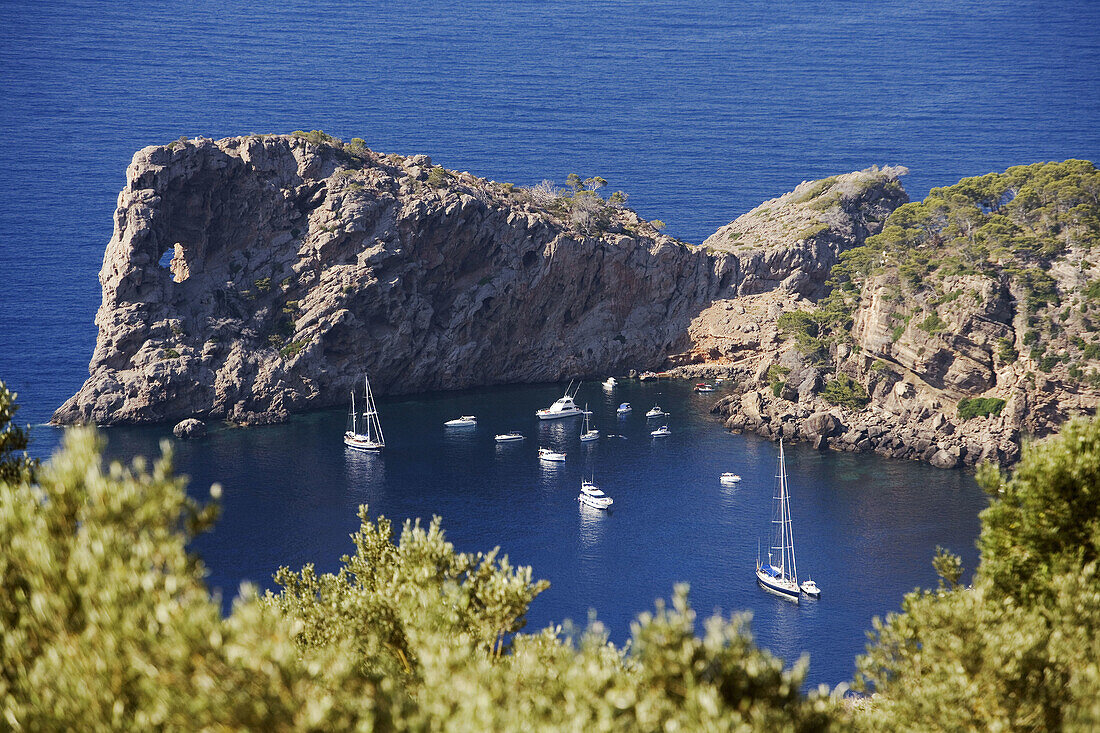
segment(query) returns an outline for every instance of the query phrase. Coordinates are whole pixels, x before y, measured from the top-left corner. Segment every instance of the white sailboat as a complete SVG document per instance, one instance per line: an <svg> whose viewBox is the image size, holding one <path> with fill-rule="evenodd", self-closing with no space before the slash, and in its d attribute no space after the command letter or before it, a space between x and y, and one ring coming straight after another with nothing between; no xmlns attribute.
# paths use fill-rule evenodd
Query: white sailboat
<svg viewBox="0 0 1100 733"><path fill-rule="evenodd" d="M590 413L588 410L588 406L586 403L584 413L584 418L579 439L583 442L588 442L597 440L600 436L599 430L592 429L590 422Z"/></svg>
<svg viewBox="0 0 1100 733"><path fill-rule="evenodd" d="M781 438L776 486L775 505L772 520L767 563L762 563L759 556L757 560L756 576L761 587L767 591L791 601L799 603L800 593L794 547L783 445ZM814 584L814 590L818 592Z"/></svg>
<svg viewBox="0 0 1100 733"><path fill-rule="evenodd" d="M365 407L361 414L362 424L359 422L360 414L356 411L354 389L351 393L351 406L348 420L348 424L344 437L344 442L346 446L357 450L375 452L381 450L385 445L384 437L381 428L376 405L370 387L368 378L364 375L365 393Z"/></svg>

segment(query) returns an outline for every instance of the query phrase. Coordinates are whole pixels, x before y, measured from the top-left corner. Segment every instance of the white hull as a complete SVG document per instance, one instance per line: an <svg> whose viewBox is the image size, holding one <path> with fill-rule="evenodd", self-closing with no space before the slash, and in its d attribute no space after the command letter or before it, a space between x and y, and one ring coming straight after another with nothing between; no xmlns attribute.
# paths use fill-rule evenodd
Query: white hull
<svg viewBox="0 0 1100 733"><path fill-rule="evenodd" d="M609 508L613 502L609 497L599 498L590 496L583 493L578 496L578 500L585 505L597 509L605 510Z"/></svg>
<svg viewBox="0 0 1100 733"><path fill-rule="evenodd" d="M666 437L671 435L671 431L666 428L660 428L651 432L651 436L656 437Z"/></svg>
<svg viewBox="0 0 1100 733"><path fill-rule="evenodd" d="M495 441L499 443L510 442L518 442L524 440L524 436L517 434L503 434L495 436Z"/></svg>
<svg viewBox="0 0 1100 733"><path fill-rule="evenodd" d="M762 570L758 568L756 575L759 583L763 589L778 596L795 603L799 603L800 591L797 585L791 580L780 578L774 578L770 576Z"/></svg>
<svg viewBox="0 0 1100 733"><path fill-rule="evenodd" d="M580 440L583 442L589 442L597 440L600 436L599 431L591 431L588 433L586 433L580 436Z"/></svg>
<svg viewBox="0 0 1100 733"><path fill-rule="evenodd" d="M734 486L742 480L739 475L731 474L722 474L720 478L720 484L727 486Z"/></svg>
<svg viewBox="0 0 1100 733"><path fill-rule="evenodd" d="M349 433L345 433L344 442L346 446L357 450L371 452L380 452L383 448L385 444L370 439L365 435Z"/></svg>
<svg viewBox="0 0 1100 733"><path fill-rule="evenodd" d="M559 411L544 410L540 410L535 413L540 420L549 420L575 416L583 414L582 410L578 408L572 408Z"/></svg>

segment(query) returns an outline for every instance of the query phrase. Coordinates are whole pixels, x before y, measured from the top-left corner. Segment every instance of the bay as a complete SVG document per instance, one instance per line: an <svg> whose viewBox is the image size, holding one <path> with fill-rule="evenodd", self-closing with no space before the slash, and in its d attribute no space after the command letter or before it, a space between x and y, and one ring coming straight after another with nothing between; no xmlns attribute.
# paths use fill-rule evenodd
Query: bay
<svg viewBox="0 0 1100 733"><path fill-rule="evenodd" d="M357 508L368 504L371 516L386 515L399 526L406 519L441 517L448 537L460 550L476 552L499 546L514 564L530 565L552 585L531 606L527 631L570 620L583 629L593 611L617 644L628 640L631 620L686 582L700 621L715 612L751 612L757 642L791 663L807 652L811 662L809 684L835 684L850 679L873 617L896 609L904 592L937 583L930 561L938 544L960 554L968 570L976 565L977 513L986 503L970 472L938 470L927 465L786 446L799 577L813 577L823 589L821 600L792 604L758 589L754 573L758 547L766 541L772 513L778 446L757 436L728 434L708 409L722 393L698 394L684 380L641 383L630 379L609 392L594 384L583 385L577 399L589 408L602 437L592 444L579 442L580 417L540 422L533 413L559 398L566 385L513 386L378 401L387 447L378 456L344 449L345 412L328 410L297 416L284 426L218 430L203 440L176 442L176 469L191 477L191 493L203 500L214 481L223 484L222 515L213 532L194 541L227 608L243 580L270 589L276 568L314 563L322 571L336 571L340 556L354 550L348 536L358 527ZM125 460L134 455L155 455L171 428L106 428L110 455ZM590 476L615 500L611 512L592 511L576 502L582 477ZM648 433L664 421L646 419L645 412L657 402L669 413L670 437L654 438ZM565 464L540 463L536 451L543 446L565 451ZM443 422L466 413L478 416L476 428L444 428ZM493 435L516 430L527 436L521 444L495 444ZM737 487L721 487L718 476L728 470L743 476ZM634 407L624 419L615 414L624 400Z"/></svg>
<svg viewBox="0 0 1100 733"><path fill-rule="evenodd" d="M1015 164L1100 156L1100 4L1015 0L858 3L610 2L335 3L295 1L273 5L204 0L192 3L0 2L0 378L20 394L20 420L41 424L86 378L100 293L97 278L126 167L135 149L187 136L321 129L385 152L428 153L440 165L526 186L576 173L603 176L644 216L665 220L670 233L695 244L741 213L803 181L876 164L908 165L907 190L917 200L931 188ZM397 519L440 513L455 543L471 551L499 545L555 584L531 609L532 627L571 618L583 622L591 606L622 641L631 617L682 580L691 582L696 609L752 609L760 642L788 659L809 650L812 681L847 679L871 616L897 608L905 590L935 583L928 560L936 543L961 553L972 568L981 498L970 473L790 448L799 555L824 588L822 603L793 608L758 592L747 573L766 512L776 447L753 437L726 435L695 396L669 393L678 421L665 445L651 445L635 423L617 445L603 440L592 451L593 471L619 503L611 517L583 518L573 500L588 455L575 444L560 475L544 475L533 460L533 440L507 454L484 442L490 428L508 429L556 396L550 387L518 387L381 401L393 447L375 463L353 460L339 446L342 415L313 412L278 428L220 431L203 442L180 445L178 460L200 494L215 479L227 485L223 522L196 543L228 600L242 578L266 584L275 565L315 561L330 569L347 546L360 502ZM168 431L165 427L107 430L112 456L150 454ZM440 422L483 405L486 422L473 437L444 436ZM38 427L33 451L46 456L58 441L55 430ZM717 473L731 468L747 476L732 493L717 486ZM611 417L602 403L595 415L603 428Z"/></svg>

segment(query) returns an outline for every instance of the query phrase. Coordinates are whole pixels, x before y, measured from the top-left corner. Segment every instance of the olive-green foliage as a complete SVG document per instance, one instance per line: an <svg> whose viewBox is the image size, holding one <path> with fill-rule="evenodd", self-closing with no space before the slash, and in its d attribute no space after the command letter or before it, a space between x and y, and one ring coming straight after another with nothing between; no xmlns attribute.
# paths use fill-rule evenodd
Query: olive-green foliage
<svg viewBox="0 0 1100 733"><path fill-rule="evenodd" d="M857 412L867 405L870 399L864 386L847 375L842 373L837 375L836 379L829 381L825 386L821 393L822 398L828 402Z"/></svg>
<svg viewBox="0 0 1100 733"><path fill-rule="evenodd" d="M957 405L957 413L960 420L968 420L975 417L985 417L991 415L995 416L999 415L1006 403L1004 399L998 398L961 398Z"/></svg>
<svg viewBox="0 0 1100 733"><path fill-rule="evenodd" d="M205 586L203 566L186 548L191 535L213 520L213 509L198 505L183 492L183 480L172 476L170 450L148 470L139 458L129 470L116 463L104 471L99 438L88 428L68 432L63 450L39 471L38 483L0 481L0 649L0 727L21 730L154 730L332 728L371 723L373 712L362 703L370 688L341 655L304 657L294 646L295 625L260 603L254 592L245 588L227 619Z"/></svg>
<svg viewBox="0 0 1100 733"><path fill-rule="evenodd" d="M308 132L299 130L291 133L293 137L305 140L315 145L320 145L324 144L333 145L338 145L342 142L339 139L320 130L315 130Z"/></svg>
<svg viewBox="0 0 1100 733"><path fill-rule="evenodd" d="M861 288L869 277L879 274L897 278L905 298L934 306L949 300L943 288L943 278L955 275L982 275L1006 281L1024 296L1021 305L1047 331L1050 320L1043 311L1059 305L1062 297L1047 271L1052 263L1074 248L1088 250L1100 244L1100 172L1089 161L1071 160L1012 167L1005 171L961 180L957 185L933 189L923 201L902 205L891 214L880 233L867 239L863 245L843 253L829 275L830 294L819 303L818 310L831 309L835 315L848 316L859 302ZM1091 298L1100 298L1100 283L1085 292ZM944 326L926 321L931 332ZM902 334L895 329L893 335L895 342Z"/></svg>
<svg viewBox="0 0 1100 733"><path fill-rule="evenodd" d="M1014 474L1007 475L988 465L979 471L979 482L992 498L991 506L982 513L981 560L970 588L955 588L944 582L937 591L916 591L905 598L901 612L876 621L867 654L858 660L861 683L879 693L856 714L859 727L874 730L1097 730L1100 726L1100 575L1096 566L1100 551L1100 421L1067 423L1058 439L1026 448ZM953 564L939 558L938 570L950 571Z"/></svg>
<svg viewBox="0 0 1100 733"><path fill-rule="evenodd" d="M37 468L39 462L28 457L25 451L29 443L29 435L26 428L22 428L13 422L18 406L15 402L16 394L9 391L5 384L0 380L0 482L33 478L33 473Z"/></svg>
<svg viewBox="0 0 1100 733"><path fill-rule="evenodd" d="M445 169L440 166L435 166L430 169L427 180L427 184L433 188L440 188L444 186L448 180L449 176Z"/></svg>
<svg viewBox="0 0 1100 733"><path fill-rule="evenodd" d="M771 386L774 396L778 397L781 395L782 389L785 383L786 376L790 373L791 368L778 364L772 364L769 368L766 376Z"/></svg>
<svg viewBox="0 0 1100 733"><path fill-rule="evenodd" d="M286 344L278 351L283 358L291 358L298 355L308 343L308 340L300 339Z"/></svg>
<svg viewBox="0 0 1100 733"><path fill-rule="evenodd" d="M160 357L162 360L167 359L178 359L181 355L179 351L174 348L165 348L160 353Z"/></svg>
<svg viewBox="0 0 1100 733"><path fill-rule="evenodd" d="M946 329L948 324L934 311L919 323L918 327L930 334L937 333Z"/></svg>
<svg viewBox="0 0 1100 733"><path fill-rule="evenodd" d="M575 640L556 627L531 634L521 633L528 604L547 585L498 555L459 553L446 541L437 518L427 527L408 522L395 542L391 523L361 510L354 551L335 574L317 574L310 564L298 572L279 570L280 592L259 597L246 586L228 618L204 585L202 563L186 550L193 535L213 522L215 510L187 498L183 481L172 474L170 444L149 470L143 461L103 468L100 441L92 429L70 430L61 449L32 484L25 476L0 482L0 703L0 728L21 730L491 730L824 730L845 713L824 694L801 695L805 661L791 669L753 644L744 617L711 618L698 638L685 587L677 587L670 608L659 602L655 613L642 614L633 625L629 653L610 644L597 622Z"/></svg>

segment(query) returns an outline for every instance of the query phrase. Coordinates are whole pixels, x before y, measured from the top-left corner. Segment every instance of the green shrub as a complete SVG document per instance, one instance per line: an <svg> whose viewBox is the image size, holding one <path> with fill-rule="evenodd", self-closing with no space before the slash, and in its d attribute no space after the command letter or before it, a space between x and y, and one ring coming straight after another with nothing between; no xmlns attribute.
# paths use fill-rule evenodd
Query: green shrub
<svg viewBox="0 0 1100 733"><path fill-rule="evenodd" d="M831 404L837 405L853 411L860 411L871 400L864 386L842 373L837 375L836 379L829 381L825 386L821 393L822 398Z"/></svg>
<svg viewBox="0 0 1100 733"><path fill-rule="evenodd" d="M1013 340L1009 337L1003 337L998 339L997 343L998 349L997 353L1000 358L1006 365L1014 362L1018 359L1018 351L1015 349Z"/></svg>
<svg viewBox="0 0 1100 733"><path fill-rule="evenodd" d="M445 185L449 177L448 173L440 166L433 166L429 172L427 180L427 184L433 188L440 188Z"/></svg>
<svg viewBox="0 0 1100 733"><path fill-rule="evenodd" d="M959 420L968 420L977 417L996 416L1000 414L1005 404L1005 400L998 398L961 398L957 406Z"/></svg>
<svg viewBox="0 0 1100 733"><path fill-rule="evenodd" d="M930 334L940 333L947 328L947 324L935 311L918 324L918 327Z"/></svg>
<svg viewBox="0 0 1100 733"><path fill-rule="evenodd" d="M172 348L169 348L161 350L160 357L162 360L169 359L177 359L181 357L181 355L176 349Z"/></svg>
<svg viewBox="0 0 1100 733"><path fill-rule="evenodd" d="M829 230L829 225L822 223L807 227L799 232L794 237L794 241L801 241L809 239Z"/></svg>
<svg viewBox="0 0 1100 733"><path fill-rule="evenodd" d="M320 130L315 130L308 132L298 130L291 133L292 137L298 138L319 146L323 144L336 145L341 143L340 139L327 134Z"/></svg>
<svg viewBox="0 0 1100 733"><path fill-rule="evenodd" d="M284 358L291 358L298 355L308 343L308 340L296 340L287 344L280 349L280 355Z"/></svg>
<svg viewBox="0 0 1100 733"><path fill-rule="evenodd" d="M256 279L254 282L254 286L260 293L265 293L271 290L271 277L266 277L264 278Z"/></svg>

